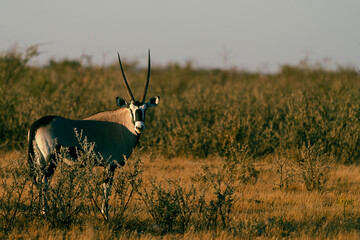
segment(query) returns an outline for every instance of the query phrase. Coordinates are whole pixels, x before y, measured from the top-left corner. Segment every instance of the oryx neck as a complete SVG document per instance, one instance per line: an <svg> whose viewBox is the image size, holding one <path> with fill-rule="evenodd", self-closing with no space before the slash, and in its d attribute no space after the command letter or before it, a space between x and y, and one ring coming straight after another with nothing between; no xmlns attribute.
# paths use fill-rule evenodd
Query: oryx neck
<svg viewBox="0 0 360 240"><path fill-rule="evenodd" d="M138 135L136 131L134 129L134 124L132 120L132 117L128 110L124 108L121 108L114 111L106 111L97 113L86 118L83 120L88 120L103 121L116 123L124 126L125 127L132 133L136 136Z"/></svg>

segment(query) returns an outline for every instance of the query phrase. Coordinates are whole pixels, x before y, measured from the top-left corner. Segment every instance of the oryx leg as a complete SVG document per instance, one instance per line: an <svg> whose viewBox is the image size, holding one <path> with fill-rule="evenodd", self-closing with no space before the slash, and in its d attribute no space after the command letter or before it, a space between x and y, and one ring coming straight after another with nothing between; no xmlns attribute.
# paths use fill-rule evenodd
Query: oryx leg
<svg viewBox="0 0 360 240"><path fill-rule="evenodd" d="M101 211L103 215L104 215L106 219L109 219L109 203L108 205L110 194L111 196L111 190L113 182L114 173L115 169L114 167L108 167L110 166L104 168L106 169L104 169L106 176L105 181L102 185L103 187L103 199Z"/></svg>
<svg viewBox="0 0 360 240"><path fill-rule="evenodd" d="M42 215L43 214L47 214L49 208L47 199L49 195L49 184L52 177L54 173L56 166L55 162L53 161L56 159L52 155L48 157L48 161L40 161L40 162L37 179L39 194L41 210Z"/></svg>
<svg viewBox="0 0 360 240"><path fill-rule="evenodd" d="M47 200L48 192L48 179L44 176L42 176L42 180L38 182L41 184L39 190L40 204L41 210L41 214L45 215L46 213L47 215L48 209L49 209Z"/></svg>

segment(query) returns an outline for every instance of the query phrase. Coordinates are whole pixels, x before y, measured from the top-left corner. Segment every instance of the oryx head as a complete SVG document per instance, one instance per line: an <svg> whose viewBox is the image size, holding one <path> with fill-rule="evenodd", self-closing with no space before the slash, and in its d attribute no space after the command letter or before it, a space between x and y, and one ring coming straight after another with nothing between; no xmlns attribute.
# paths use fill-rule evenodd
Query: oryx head
<svg viewBox="0 0 360 240"><path fill-rule="evenodd" d="M127 108L131 114L133 125L134 123L134 128L137 134L141 134L145 127L145 115L148 108L157 106L159 104L160 98L159 96L152 97L148 102L145 102L147 90L149 82L150 76L150 51L149 49L148 58L148 70L146 82L143 94L141 101L136 101L132 93L126 78L125 75L119 53L118 58L123 77L126 88L128 92L130 99L130 103L121 97L117 97L117 105L122 108Z"/></svg>

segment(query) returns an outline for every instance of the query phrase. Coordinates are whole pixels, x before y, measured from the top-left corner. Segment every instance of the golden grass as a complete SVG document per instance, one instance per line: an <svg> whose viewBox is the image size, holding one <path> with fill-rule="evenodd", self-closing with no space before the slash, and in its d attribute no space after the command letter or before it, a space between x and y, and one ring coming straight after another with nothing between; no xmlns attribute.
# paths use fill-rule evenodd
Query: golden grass
<svg viewBox="0 0 360 240"><path fill-rule="evenodd" d="M257 162L255 168L260 171L258 181L254 184L249 184L236 194L239 198L234 207L234 211L231 215L230 227L226 229L221 228L197 230L191 227L183 233L170 232L162 235L156 224L151 220L151 216L136 198L128 210L126 220L133 221L139 220L146 224L146 228L115 229L103 222L89 221L83 226L74 225L69 229L61 229L53 228L37 219L26 229L16 228L6 235L0 236L12 239L20 238L45 239L109 239L113 238L122 239L235 239L279 239L283 238L290 239L359 239L360 235L360 166L353 166L337 165L331 169L325 191L307 191L301 182L294 182L293 187L285 190L277 187L279 176L275 171L273 161L268 159ZM144 162L143 169L143 180L147 182L154 180L165 183L169 179L180 179L181 184L188 185L193 184L192 178L200 171L202 164L211 162L215 165L220 162L219 158L206 159L201 161L191 158L184 158L178 157L170 160L145 154L142 158ZM18 154L10 152L2 155L0 163L2 165Z"/></svg>

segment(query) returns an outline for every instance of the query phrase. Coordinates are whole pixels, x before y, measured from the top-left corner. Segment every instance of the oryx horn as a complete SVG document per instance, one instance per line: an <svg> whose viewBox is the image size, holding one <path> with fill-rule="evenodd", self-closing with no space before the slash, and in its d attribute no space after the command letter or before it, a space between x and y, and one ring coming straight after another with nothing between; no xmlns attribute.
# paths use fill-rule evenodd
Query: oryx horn
<svg viewBox="0 0 360 240"><path fill-rule="evenodd" d="M130 101L135 101L135 99L132 93L126 78L123 68L119 53L118 54L118 58L120 66L122 73L126 88L127 88L130 99Z"/></svg>
<svg viewBox="0 0 360 240"><path fill-rule="evenodd" d="M147 91L150 77L151 66L150 59L150 48L148 51L148 69L147 78L144 90L143 95L141 102L144 103L145 101Z"/></svg>

